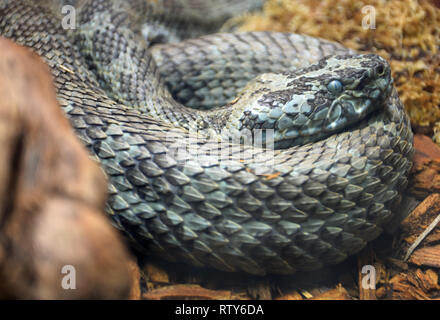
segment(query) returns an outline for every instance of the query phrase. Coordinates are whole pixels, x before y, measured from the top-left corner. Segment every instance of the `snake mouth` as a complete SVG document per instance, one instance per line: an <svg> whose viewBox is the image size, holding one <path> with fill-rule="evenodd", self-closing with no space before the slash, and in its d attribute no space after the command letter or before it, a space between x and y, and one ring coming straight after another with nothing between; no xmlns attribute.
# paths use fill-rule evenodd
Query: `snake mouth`
<svg viewBox="0 0 440 320"><path fill-rule="evenodd" d="M339 97L332 102L327 115L325 125L323 129L327 132L332 132L354 124L361 121L371 113L383 109L384 102L390 97L393 87L393 80L390 74L388 73L383 77L378 77L367 84L354 84L355 90L347 90Z"/></svg>

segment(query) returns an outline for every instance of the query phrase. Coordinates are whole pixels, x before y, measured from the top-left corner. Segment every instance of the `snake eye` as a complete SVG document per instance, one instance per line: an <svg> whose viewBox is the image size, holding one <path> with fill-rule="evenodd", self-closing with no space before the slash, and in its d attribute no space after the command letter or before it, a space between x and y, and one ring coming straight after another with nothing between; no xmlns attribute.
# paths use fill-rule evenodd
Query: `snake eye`
<svg viewBox="0 0 440 320"><path fill-rule="evenodd" d="M327 88L331 93L335 94L339 94L343 89L343 84L338 80L333 80L328 83Z"/></svg>

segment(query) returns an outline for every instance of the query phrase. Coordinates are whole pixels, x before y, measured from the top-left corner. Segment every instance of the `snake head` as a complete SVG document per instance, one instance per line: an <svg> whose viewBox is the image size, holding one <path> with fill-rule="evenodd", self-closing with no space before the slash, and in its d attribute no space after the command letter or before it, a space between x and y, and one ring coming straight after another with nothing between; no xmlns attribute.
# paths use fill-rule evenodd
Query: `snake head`
<svg viewBox="0 0 440 320"><path fill-rule="evenodd" d="M252 130L259 129L274 129L274 148L285 148L300 144L317 141L335 133L350 129L350 127L361 121L374 111L379 110L390 95L393 87L393 82L389 65L385 59L373 54L354 54L348 55L330 56L322 59L317 63L288 74L269 74L263 75L256 79L253 86L258 88L259 93L254 98L248 97L251 101L245 109L240 119L240 127Z"/></svg>
<svg viewBox="0 0 440 320"><path fill-rule="evenodd" d="M328 101L324 108L330 104L324 124L323 131L331 133L338 130L358 122L371 112L380 108L389 96L392 90L392 80L390 67L386 60L374 54L366 55L344 56L337 56L324 59L321 63L326 63L327 68L336 74L334 77L327 80L323 83L322 94L327 90L329 94L327 96Z"/></svg>

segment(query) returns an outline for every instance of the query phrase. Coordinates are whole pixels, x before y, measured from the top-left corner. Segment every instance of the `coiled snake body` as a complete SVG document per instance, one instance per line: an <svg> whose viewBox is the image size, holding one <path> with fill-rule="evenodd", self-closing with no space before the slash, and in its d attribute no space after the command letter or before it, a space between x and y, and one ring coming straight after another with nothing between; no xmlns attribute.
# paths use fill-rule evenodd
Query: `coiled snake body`
<svg viewBox="0 0 440 320"><path fill-rule="evenodd" d="M80 138L100 163L109 178L108 212L115 226L123 231L138 249L171 260L230 271L241 271L261 275L269 273L289 274L340 262L380 234L381 228L392 216L391 209L405 187L413 153L411 127L393 85L388 64L382 58L372 55L359 55L335 43L301 35L265 32L209 35L198 39L147 48L158 38L176 39L178 32L162 31L154 19L161 2L102 0L78 1L77 30L63 30L59 7L46 5L37 1L0 0L0 34L32 49L43 57L52 70L59 102ZM276 150L233 141L242 132L266 129L262 143L269 144L268 133L273 131ZM202 110L223 105L227 106L211 110ZM231 133L232 142L226 139Z"/></svg>

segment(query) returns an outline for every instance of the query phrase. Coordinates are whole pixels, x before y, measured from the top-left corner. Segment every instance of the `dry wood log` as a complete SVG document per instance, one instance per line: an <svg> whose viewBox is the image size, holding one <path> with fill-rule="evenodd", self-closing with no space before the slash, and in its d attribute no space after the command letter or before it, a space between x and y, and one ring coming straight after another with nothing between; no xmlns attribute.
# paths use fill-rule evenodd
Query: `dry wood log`
<svg viewBox="0 0 440 320"><path fill-rule="evenodd" d="M106 180L102 171L90 158L76 137L57 103L51 76L47 67L36 54L6 39L0 38L0 161L0 297L33 299L72 298L124 298L129 296L131 280L128 263L129 255L120 237L103 213L106 196Z"/></svg>

